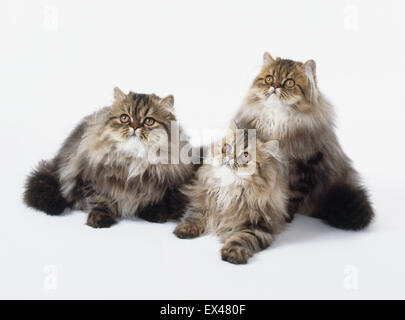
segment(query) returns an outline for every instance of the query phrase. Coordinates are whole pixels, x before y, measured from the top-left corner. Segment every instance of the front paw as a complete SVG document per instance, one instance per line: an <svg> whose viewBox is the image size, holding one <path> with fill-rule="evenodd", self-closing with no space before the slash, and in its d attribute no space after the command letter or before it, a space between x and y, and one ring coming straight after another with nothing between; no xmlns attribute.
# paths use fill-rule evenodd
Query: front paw
<svg viewBox="0 0 405 320"><path fill-rule="evenodd" d="M175 229L173 233L179 238L182 239L186 239L195 238L199 236L200 234L200 230L197 225L186 223L180 223Z"/></svg>
<svg viewBox="0 0 405 320"><path fill-rule="evenodd" d="M222 260L235 264L245 264L247 263L249 258L253 255L252 251L242 246L238 245L225 245L221 250L221 254Z"/></svg>
<svg viewBox="0 0 405 320"><path fill-rule="evenodd" d="M88 216L87 222L87 226L88 225L94 228L108 228L114 224L117 223L116 219L109 214L101 211L95 210L91 210L91 211Z"/></svg>

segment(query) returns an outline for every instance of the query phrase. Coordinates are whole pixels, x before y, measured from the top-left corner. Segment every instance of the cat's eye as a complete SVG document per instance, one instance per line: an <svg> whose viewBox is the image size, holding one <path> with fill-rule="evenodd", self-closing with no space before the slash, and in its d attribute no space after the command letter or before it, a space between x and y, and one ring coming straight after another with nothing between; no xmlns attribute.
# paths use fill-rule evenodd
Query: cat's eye
<svg viewBox="0 0 405 320"><path fill-rule="evenodd" d="M268 84L272 84L274 80L274 77L271 75L267 75L265 79L265 83Z"/></svg>
<svg viewBox="0 0 405 320"><path fill-rule="evenodd" d="M295 85L295 81L292 79L287 79L286 81L285 79L284 86L288 88L293 88Z"/></svg>
<svg viewBox="0 0 405 320"><path fill-rule="evenodd" d="M144 120L144 124L148 126L152 126L155 122L155 119L149 117Z"/></svg>
<svg viewBox="0 0 405 320"><path fill-rule="evenodd" d="M126 114L122 114L120 117L121 124L122 123L128 123L130 120L129 116Z"/></svg>
<svg viewBox="0 0 405 320"><path fill-rule="evenodd" d="M251 159L251 157L249 153L248 152L244 152L240 157L241 162L245 164L247 164Z"/></svg>
<svg viewBox="0 0 405 320"><path fill-rule="evenodd" d="M232 148L229 144L224 144L222 148L222 153L223 153L227 154L231 152Z"/></svg>

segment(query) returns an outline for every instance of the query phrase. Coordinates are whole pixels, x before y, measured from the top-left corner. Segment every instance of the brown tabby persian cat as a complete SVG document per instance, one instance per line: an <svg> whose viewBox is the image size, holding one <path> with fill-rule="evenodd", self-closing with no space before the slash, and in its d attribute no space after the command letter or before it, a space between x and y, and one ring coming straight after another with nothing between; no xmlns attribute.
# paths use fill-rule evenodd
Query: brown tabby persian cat
<svg viewBox="0 0 405 320"><path fill-rule="evenodd" d="M312 59L304 63L279 58L273 59L269 53L265 53L262 69L254 81L236 119L243 128L255 128L259 137L265 140L276 139L280 141L280 148L289 163L289 186L291 193L289 204L289 213L292 217L296 212L317 217L333 226L344 229L353 230L358 230L367 226L373 218L374 214L365 188L361 185L358 174L352 166L350 160L343 151L334 131L334 113L332 107L318 89L315 63Z"/></svg>
<svg viewBox="0 0 405 320"><path fill-rule="evenodd" d="M183 188L183 192L188 196L189 204L181 223L177 227L174 232L178 238L194 238L207 233L219 235L225 243L221 251L222 259L235 264L245 264L254 253L264 249L270 245L273 240L274 235L282 230L288 217L286 208L287 202L287 187L283 177L284 166L278 153L278 141L271 141L264 143L255 139L253 140L246 136L246 130L238 130L234 123L232 129L225 138L212 146L208 159L204 159L204 163L197 172L193 182Z"/></svg>
<svg viewBox="0 0 405 320"><path fill-rule="evenodd" d="M59 215L68 207L89 212L87 224L95 228L105 228L115 224L120 217L132 217L136 215L149 221L162 222L169 218L176 218L184 198L179 196L177 188L188 180L194 171L191 164L175 164L158 162L158 152L168 152L170 160L170 147L181 148L189 143L180 140L178 146L171 146L171 122L176 120L173 110L174 98L170 95L162 99L155 95L150 95L133 93L125 94L116 87L114 101L111 107L106 107L85 118L72 133L63 145L56 157L50 161L43 161L28 178L24 198L27 205L45 212L50 215Z"/></svg>

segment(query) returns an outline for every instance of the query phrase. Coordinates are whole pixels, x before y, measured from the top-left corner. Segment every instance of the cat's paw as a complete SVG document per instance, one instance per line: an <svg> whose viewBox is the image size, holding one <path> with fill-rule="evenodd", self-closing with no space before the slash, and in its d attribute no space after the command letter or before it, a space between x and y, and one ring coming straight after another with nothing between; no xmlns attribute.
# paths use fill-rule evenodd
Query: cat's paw
<svg viewBox="0 0 405 320"><path fill-rule="evenodd" d="M245 264L249 261L248 260L253 254L251 250L242 246L238 245L225 245L221 250L221 254L222 260L235 264Z"/></svg>
<svg viewBox="0 0 405 320"><path fill-rule="evenodd" d="M188 239L198 237L200 234L200 230L197 225L186 223L180 223L175 229L173 233L179 238L184 239Z"/></svg>
<svg viewBox="0 0 405 320"><path fill-rule="evenodd" d="M101 211L93 210L88 214L87 225L88 225L94 228L107 228L111 226L116 223L117 223L116 219L109 214Z"/></svg>

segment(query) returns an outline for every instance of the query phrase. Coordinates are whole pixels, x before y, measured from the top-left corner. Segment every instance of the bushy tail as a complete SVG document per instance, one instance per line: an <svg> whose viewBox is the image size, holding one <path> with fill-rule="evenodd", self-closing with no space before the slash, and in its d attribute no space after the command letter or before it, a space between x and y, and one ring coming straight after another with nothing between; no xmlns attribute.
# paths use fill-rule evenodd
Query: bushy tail
<svg viewBox="0 0 405 320"><path fill-rule="evenodd" d="M359 230L364 228L370 224L374 216L373 208L370 203L368 195L365 189L359 186L352 186L346 183L337 183L327 192L318 209L314 216L318 217L325 221L329 225L342 229L349 230Z"/></svg>
<svg viewBox="0 0 405 320"><path fill-rule="evenodd" d="M28 176L25 187L24 198L24 202L31 207L42 211L50 215L60 215L68 205L66 201L63 197L60 191L60 187L55 165L51 162L42 161L34 171Z"/></svg>

